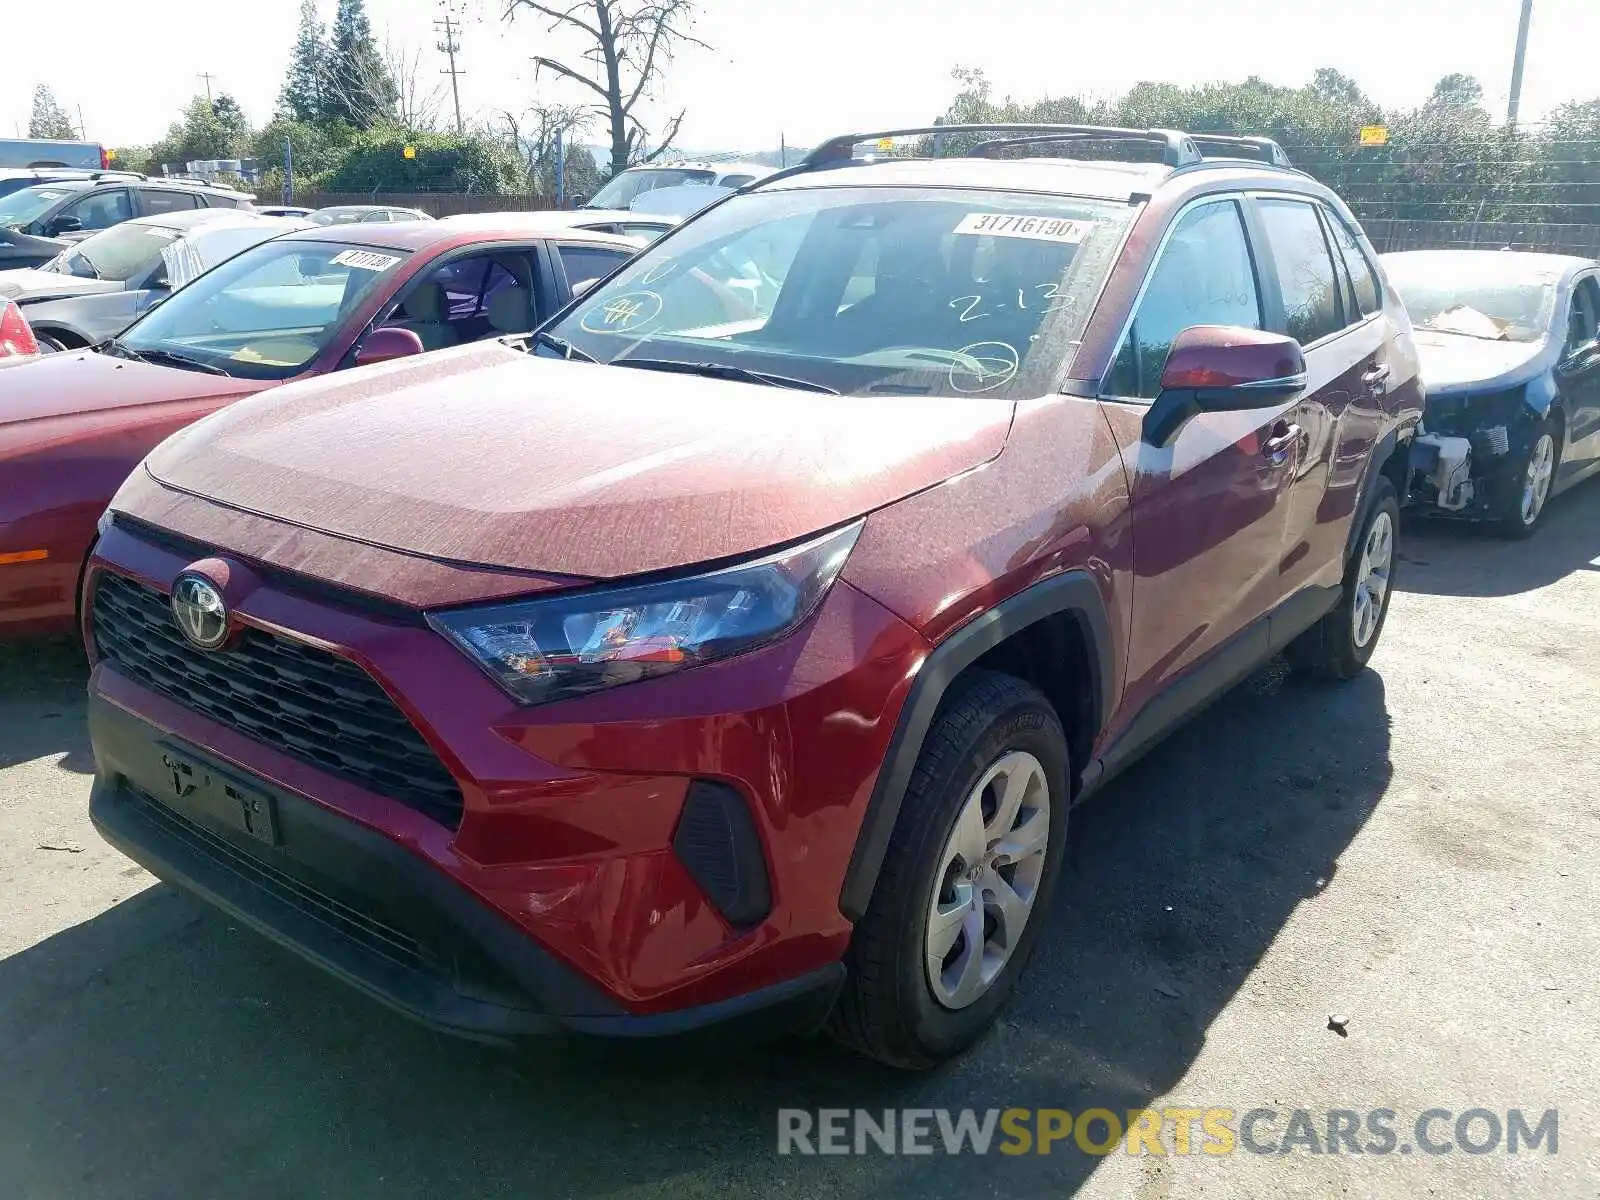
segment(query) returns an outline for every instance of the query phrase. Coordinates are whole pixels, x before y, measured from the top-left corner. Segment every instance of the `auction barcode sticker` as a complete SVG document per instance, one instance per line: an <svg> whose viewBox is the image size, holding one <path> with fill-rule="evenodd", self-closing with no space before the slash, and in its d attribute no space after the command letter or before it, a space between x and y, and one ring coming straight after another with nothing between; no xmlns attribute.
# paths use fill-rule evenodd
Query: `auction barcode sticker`
<svg viewBox="0 0 1600 1200"><path fill-rule="evenodd" d="M1095 227L1096 222L1011 214L974 212L966 215L953 231L957 234L997 236L1076 244L1082 241Z"/></svg>
<svg viewBox="0 0 1600 1200"><path fill-rule="evenodd" d="M356 250L352 249L340 253L330 261L335 265L345 265L355 269L374 271L384 271L402 260L398 257L365 250Z"/></svg>

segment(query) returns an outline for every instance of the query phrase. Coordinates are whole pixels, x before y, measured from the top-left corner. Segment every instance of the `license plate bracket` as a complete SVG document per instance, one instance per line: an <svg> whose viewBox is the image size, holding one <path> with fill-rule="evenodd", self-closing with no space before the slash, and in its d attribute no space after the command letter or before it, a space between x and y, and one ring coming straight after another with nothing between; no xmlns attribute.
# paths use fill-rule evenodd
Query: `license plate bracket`
<svg viewBox="0 0 1600 1200"><path fill-rule="evenodd" d="M176 809L197 812L270 846L281 845L281 839L273 797L268 792L247 783L188 750L162 742L160 762L166 776L163 787L149 789L164 803Z"/></svg>

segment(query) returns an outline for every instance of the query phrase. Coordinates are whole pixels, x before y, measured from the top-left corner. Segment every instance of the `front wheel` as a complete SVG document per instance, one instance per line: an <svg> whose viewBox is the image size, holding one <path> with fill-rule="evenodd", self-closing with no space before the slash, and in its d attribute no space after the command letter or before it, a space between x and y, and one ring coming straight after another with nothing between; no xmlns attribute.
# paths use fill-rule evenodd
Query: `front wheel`
<svg viewBox="0 0 1600 1200"><path fill-rule="evenodd" d="M861 1053L895 1067L927 1069L967 1048L987 1030L1008 998L1040 932L1063 852L1069 796L1068 745L1054 709L1039 691L1016 677L974 669L956 680L925 738L867 911L856 928L847 958L848 980L830 1020L830 1033Z"/></svg>
<svg viewBox="0 0 1600 1200"><path fill-rule="evenodd" d="M1382 475L1374 482L1375 495L1346 569L1339 600L1331 611L1287 646L1284 654L1295 670L1328 679L1348 679L1363 670L1374 651L1386 619L1397 559L1398 501L1392 483Z"/></svg>
<svg viewBox="0 0 1600 1200"><path fill-rule="evenodd" d="M1526 451L1511 466L1496 507L1496 530L1501 536L1515 540L1525 539L1535 532L1544 513L1559 461L1559 447L1555 424L1547 417L1535 430Z"/></svg>

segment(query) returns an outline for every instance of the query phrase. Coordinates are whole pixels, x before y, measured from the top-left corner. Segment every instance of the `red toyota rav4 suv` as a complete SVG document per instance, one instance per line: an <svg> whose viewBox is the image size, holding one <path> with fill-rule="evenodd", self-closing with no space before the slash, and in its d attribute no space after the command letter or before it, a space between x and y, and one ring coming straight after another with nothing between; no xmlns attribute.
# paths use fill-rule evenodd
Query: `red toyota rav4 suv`
<svg viewBox="0 0 1600 1200"><path fill-rule="evenodd" d="M1349 211L1266 142L1037 125L938 130L944 155L859 159L855 144L934 130L841 138L705 211L580 298L526 344L477 344L289 386L236 404L162 444L112 501L84 585L84 629L92 654L93 820L125 852L393 1006L446 1030L504 1042L556 1027L627 1036L675 1033L739 1017L820 1026L884 1062L922 1067L962 1050L995 1018L1045 927L1071 807L1184 717L1273 653L1335 679L1361 670L1381 633L1394 568L1397 503L1422 402L1408 324ZM1041 156L1087 138L1155 151L1146 164Z"/></svg>

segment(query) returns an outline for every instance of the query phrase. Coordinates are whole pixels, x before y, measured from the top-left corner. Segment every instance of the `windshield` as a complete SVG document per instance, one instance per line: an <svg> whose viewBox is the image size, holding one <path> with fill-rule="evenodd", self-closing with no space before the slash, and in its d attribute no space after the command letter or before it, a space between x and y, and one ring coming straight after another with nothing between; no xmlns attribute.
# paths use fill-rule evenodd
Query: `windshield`
<svg viewBox="0 0 1600 1200"><path fill-rule="evenodd" d="M646 168L623 171L601 188L587 203L586 208L627 210L635 198L649 191L686 184L708 184L716 180L714 171L677 168Z"/></svg>
<svg viewBox="0 0 1600 1200"><path fill-rule="evenodd" d="M181 231L158 226L125 222L93 235L61 254L48 265L51 270L80 277L125 282L143 276L153 269L164 248L182 236Z"/></svg>
<svg viewBox="0 0 1600 1200"><path fill-rule="evenodd" d="M1385 273L1400 295L1416 328L1438 332L1523 343L1537 342L1546 335L1554 308L1559 277L1556 273L1529 270L1525 265L1486 257L1487 261L1397 255L1384 257Z"/></svg>
<svg viewBox="0 0 1600 1200"><path fill-rule="evenodd" d="M650 247L548 330L583 355L617 366L644 359L766 372L844 393L1019 396L1048 391L1071 341L1078 336L1120 242L1130 206L1082 199L997 192L871 188L818 188L738 195Z"/></svg>
<svg viewBox="0 0 1600 1200"><path fill-rule="evenodd" d="M346 244L296 240L264 242L236 256L181 290L128 329L119 342L132 352L178 355L247 379L284 379L302 370L330 344L342 323L381 280L391 275L408 257L407 251L354 247Z"/></svg>
<svg viewBox="0 0 1600 1200"><path fill-rule="evenodd" d="M73 194L77 189L54 186L34 186L21 189L0 198L0 227L19 226L29 224L59 201Z"/></svg>

